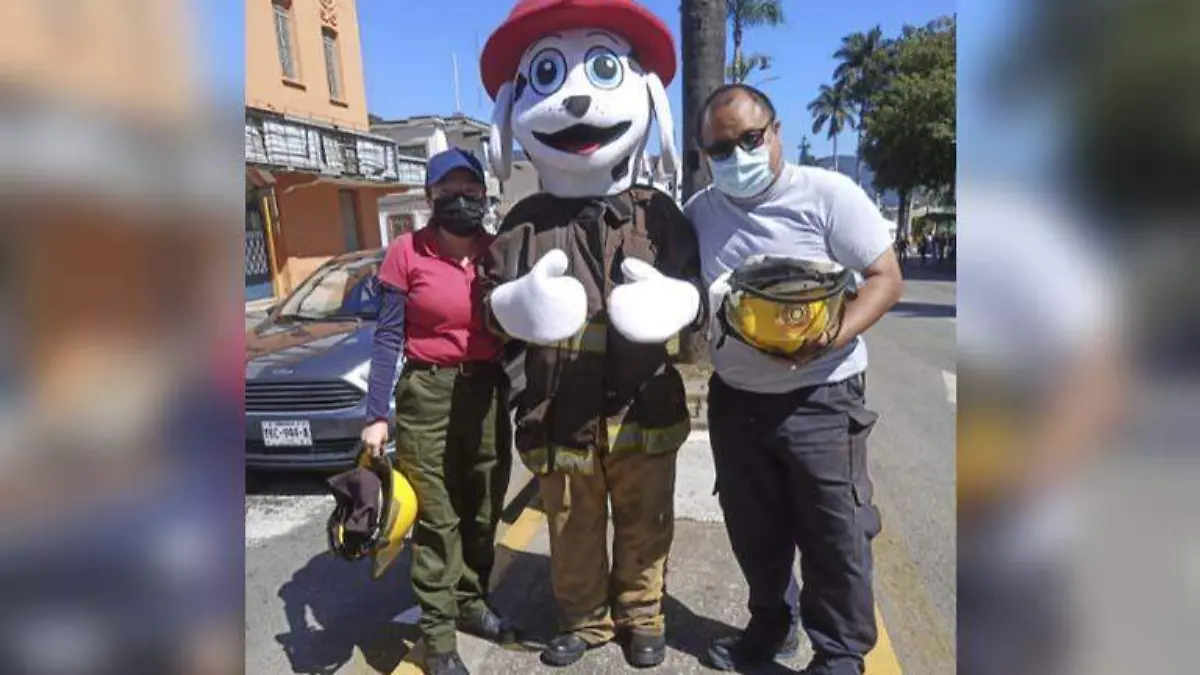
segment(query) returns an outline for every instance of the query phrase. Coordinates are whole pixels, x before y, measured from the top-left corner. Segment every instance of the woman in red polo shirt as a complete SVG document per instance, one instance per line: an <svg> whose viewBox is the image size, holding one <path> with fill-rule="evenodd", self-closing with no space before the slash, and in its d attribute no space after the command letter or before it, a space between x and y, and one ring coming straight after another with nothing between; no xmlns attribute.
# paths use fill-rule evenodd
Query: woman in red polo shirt
<svg viewBox="0 0 1200 675"><path fill-rule="evenodd" d="M486 210L484 172L477 158L457 148L429 158L425 193L434 208L429 227L404 235L390 245L379 274L384 300L373 344L369 384L369 421L361 436L369 451L380 454L388 436L387 416L398 356L404 352L404 368L395 387L397 468L413 483L420 509L413 531L412 583L422 612L420 622L429 650L426 671L432 675L466 675L467 671L456 651L456 628L500 643L510 629L487 604L488 584L494 560L494 538L511 469L511 430L506 404L510 385L501 362L502 344L485 326L476 285L476 263L492 239L481 227Z"/></svg>

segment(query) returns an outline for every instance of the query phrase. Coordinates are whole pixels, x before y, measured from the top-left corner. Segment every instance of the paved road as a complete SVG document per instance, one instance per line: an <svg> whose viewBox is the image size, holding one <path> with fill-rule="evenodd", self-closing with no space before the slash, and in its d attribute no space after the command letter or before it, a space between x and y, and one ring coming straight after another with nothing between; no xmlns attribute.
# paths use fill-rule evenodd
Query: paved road
<svg viewBox="0 0 1200 675"><path fill-rule="evenodd" d="M871 465L885 528L876 544L878 602L885 634L869 661L869 675L953 673L955 580L954 517L954 282L914 268L903 303L868 335L872 367L868 383L868 404L882 415L873 439ZM416 613L403 559L386 581L371 584L364 569L324 556L323 522L330 506L317 478L286 476L270 479L246 503L246 653L247 673L416 673L420 649L413 651ZM662 673L708 673L697 660L707 641L745 623L745 588L731 554L712 489L712 464L706 436L697 432L681 452L675 541L667 607L671 649ZM498 648L465 636L459 646L473 674L496 675L541 669L534 650L552 631L553 610L548 583L547 543L543 513L519 495L526 476L521 475L510 489L515 505L502 530L494 603L526 629L528 641L523 647ZM622 672L627 669L617 646L597 650L570 671L592 673ZM808 651L773 672L793 672L804 666Z"/></svg>

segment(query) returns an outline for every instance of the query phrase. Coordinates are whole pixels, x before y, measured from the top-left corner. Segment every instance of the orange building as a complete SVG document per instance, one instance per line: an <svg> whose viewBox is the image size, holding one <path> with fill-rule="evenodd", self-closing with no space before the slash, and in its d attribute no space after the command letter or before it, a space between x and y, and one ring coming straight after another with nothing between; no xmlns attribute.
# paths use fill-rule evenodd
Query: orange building
<svg viewBox="0 0 1200 675"><path fill-rule="evenodd" d="M383 196L423 186L424 162L399 156L394 140L370 134L355 0L246 0L246 244L246 301L278 297L293 290L304 278L334 254L380 246L378 199Z"/></svg>

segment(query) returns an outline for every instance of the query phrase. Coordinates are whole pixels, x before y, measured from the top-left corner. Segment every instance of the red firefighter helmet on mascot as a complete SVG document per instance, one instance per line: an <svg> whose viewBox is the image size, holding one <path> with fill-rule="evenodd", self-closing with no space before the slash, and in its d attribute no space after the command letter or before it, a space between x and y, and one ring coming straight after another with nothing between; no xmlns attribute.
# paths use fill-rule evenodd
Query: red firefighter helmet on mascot
<svg viewBox="0 0 1200 675"><path fill-rule="evenodd" d="M589 28L608 30L625 38L634 49L639 63L648 70L656 74L666 87L673 78L677 67L673 37L664 22L635 0L519 0L504 23L489 37L481 56L481 77L490 97L494 100L503 84L513 80L525 50L538 39L552 32Z"/></svg>

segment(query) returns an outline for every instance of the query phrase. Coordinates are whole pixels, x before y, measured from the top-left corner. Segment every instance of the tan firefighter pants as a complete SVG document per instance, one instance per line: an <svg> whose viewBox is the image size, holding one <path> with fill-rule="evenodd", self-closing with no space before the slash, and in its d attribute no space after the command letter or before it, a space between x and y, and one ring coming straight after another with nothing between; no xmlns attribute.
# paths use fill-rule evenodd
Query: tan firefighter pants
<svg viewBox="0 0 1200 675"><path fill-rule="evenodd" d="M662 608L665 567L673 536L676 452L653 454L623 449L615 453L599 452L597 470L591 475L557 473L539 477L540 495L549 520L552 580L562 630L575 633L592 645L612 640L616 629L658 634L664 631ZM607 535L610 500L614 530L613 558L610 572Z"/></svg>

